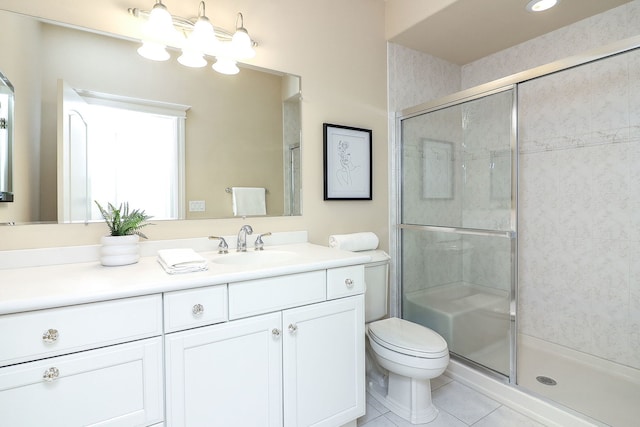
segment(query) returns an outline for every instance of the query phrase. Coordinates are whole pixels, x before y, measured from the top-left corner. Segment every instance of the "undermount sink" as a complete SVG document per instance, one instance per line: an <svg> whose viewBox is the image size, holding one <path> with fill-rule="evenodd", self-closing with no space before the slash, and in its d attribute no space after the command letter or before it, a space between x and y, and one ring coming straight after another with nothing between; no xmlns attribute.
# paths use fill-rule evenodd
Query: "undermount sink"
<svg viewBox="0 0 640 427"><path fill-rule="evenodd" d="M218 264L235 265L247 265L264 264L284 262L292 260L300 256L294 252L275 250L267 250L263 251L252 251L231 253L217 256L211 261Z"/></svg>

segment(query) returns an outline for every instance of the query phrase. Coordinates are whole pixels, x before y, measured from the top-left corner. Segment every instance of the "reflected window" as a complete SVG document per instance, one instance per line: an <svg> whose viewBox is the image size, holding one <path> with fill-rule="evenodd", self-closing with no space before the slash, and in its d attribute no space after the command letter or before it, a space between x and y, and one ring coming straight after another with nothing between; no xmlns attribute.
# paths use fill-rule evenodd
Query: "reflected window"
<svg viewBox="0 0 640 427"><path fill-rule="evenodd" d="M184 218L184 164L185 126L187 106L119 96L75 89L60 81L60 92L63 111L61 127L63 131L61 144L62 172L59 176L60 187L59 200L59 216L65 222L101 221L102 217L94 201L98 201L103 207L110 203L117 206L126 202L133 209L139 209L159 220Z"/></svg>
<svg viewBox="0 0 640 427"><path fill-rule="evenodd" d="M126 202L133 208L143 209L157 219L178 219L180 215L179 160L180 146L179 141L184 139L183 130L178 118L123 108L117 108L102 106L92 106L89 122L88 154L89 188L92 200L97 200L105 206L108 201L116 205ZM91 220L100 219L100 213L94 208L91 216Z"/></svg>

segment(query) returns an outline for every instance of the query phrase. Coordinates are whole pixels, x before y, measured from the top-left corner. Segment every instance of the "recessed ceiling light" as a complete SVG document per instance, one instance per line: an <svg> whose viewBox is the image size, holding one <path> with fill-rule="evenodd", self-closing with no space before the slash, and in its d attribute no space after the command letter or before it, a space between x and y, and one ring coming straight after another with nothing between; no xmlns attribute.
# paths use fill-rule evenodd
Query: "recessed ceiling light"
<svg viewBox="0 0 640 427"><path fill-rule="evenodd" d="M560 0L530 0L526 6L526 9L531 12L539 12L547 10L555 6Z"/></svg>

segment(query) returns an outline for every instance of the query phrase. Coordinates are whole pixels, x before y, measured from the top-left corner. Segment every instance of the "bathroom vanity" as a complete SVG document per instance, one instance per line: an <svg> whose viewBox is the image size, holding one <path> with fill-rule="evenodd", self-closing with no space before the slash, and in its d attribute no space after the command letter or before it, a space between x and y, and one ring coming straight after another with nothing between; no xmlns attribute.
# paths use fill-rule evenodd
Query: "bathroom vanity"
<svg viewBox="0 0 640 427"><path fill-rule="evenodd" d="M102 267L98 261L3 269L0 290L0 425L23 426L67 426L84 425L119 426L343 426L364 414L364 266L369 257L306 243L266 246L264 252L228 253L200 252L209 262L209 271L175 275L166 274L152 255L141 258L138 264L122 267Z"/></svg>

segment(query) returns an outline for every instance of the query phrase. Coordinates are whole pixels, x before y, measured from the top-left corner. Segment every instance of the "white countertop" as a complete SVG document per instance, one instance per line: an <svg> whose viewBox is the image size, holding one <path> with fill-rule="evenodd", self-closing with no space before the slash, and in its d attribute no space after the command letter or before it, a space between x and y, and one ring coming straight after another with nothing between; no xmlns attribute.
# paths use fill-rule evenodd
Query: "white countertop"
<svg viewBox="0 0 640 427"><path fill-rule="evenodd" d="M295 243L283 245L265 246L265 251L295 251L295 257L266 264L246 264L240 265L220 264L213 261L218 257L229 256L242 256L237 254L220 255L215 251L199 252L208 262L208 271L170 275L159 265L155 255L143 256L137 264L117 267L104 267L97 261L0 269L0 315L19 312L159 293L164 292L290 274L365 263L371 259L368 255L351 252L308 243Z"/></svg>

